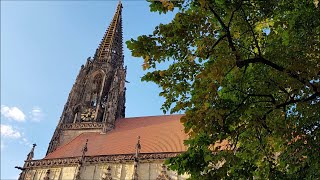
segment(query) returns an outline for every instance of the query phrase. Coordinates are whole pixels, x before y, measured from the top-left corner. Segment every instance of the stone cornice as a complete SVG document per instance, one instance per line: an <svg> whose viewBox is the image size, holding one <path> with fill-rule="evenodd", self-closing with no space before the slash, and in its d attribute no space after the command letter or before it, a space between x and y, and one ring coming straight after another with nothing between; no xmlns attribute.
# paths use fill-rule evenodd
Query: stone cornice
<svg viewBox="0 0 320 180"><path fill-rule="evenodd" d="M35 160L25 161L25 168L29 169L31 168L56 167L61 166L59 167L68 166L78 166L80 161L80 157L72 157L70 158L65 158L49 159ZM86 156L84 159L84 164L94 164L111 163L127 161L134 161L134 154L124 154L122 155L114 155L92 156ZM164 160L178 155L182 152L171 152L167 153L141 153L139 158L141 159L139 160Z"/></svg>
<svg viewBox="0 0 320 180"><path fill-rule="evenodd" d="M102 129L103 127L103 123L101 122L89 122L87 123L74 123L62 124L61 127L63 130L69 130L86 129Z"/></svg>

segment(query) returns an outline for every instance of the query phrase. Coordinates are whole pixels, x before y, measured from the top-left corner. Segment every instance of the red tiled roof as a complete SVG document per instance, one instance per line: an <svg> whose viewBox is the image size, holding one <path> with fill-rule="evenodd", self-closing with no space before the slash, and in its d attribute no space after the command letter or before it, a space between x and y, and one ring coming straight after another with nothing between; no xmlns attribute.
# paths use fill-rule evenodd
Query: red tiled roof
<svg viewBox="0 0 320 180"><path fill-rule="evenodd" d="M174 152L182 152L187 150L183 142L187 137L183 130L184 128L180 121L181 115L168 115L166 116L153 116L145 117L125 118L117 120L115 127L115 129L105 134L95 133L82 133L70 142L60 147L53 152L47 155L45 159L73 157L81 156L82 152L81 151L87 139L88 139L88 151L86 152L86 156L108 155L125 154L134 154L138 136L140 135L141 153L151 153Z"/></svg>

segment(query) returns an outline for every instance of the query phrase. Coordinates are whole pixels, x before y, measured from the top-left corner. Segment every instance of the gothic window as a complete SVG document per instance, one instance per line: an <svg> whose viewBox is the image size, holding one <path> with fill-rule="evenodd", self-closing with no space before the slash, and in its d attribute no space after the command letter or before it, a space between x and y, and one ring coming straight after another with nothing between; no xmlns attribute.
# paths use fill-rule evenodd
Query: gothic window
<svg viewBox="0 0 320 180"><path fill-rule="evenodd" d="M80 106L79 105L75 108L74 112L74 116L73 123L76 123L78 118L80 115Z"/></svg>
<svg viewBox="0 0 320 180"><path fill-rule="evenodd" d="M91 105L92 107L96 107L97 103L97 92L94 92L91 99Z"/></svg>
<svg viewBox="0 0 320 180"><path fill-rule="evenodd" d="M94 87L97 92L100 90L102 82L102 75L100 74L98 74L94 77L93 81Z"/></svg>
<svg viewBox="0 0 320 180"><path fill-rule="evenodd" d="M98 96L101 90L102 82L102 76L101 74L97 74L93 79L93 90L91 96L91 105L92 107L96 107L97 106Z"/></svg>
<svg viewBox="0 0 320 180"><path fill-rule="evenodd" d="M78 116L78 112L76 112L74 116L73 124L74 122L75 124Z"/></svg>

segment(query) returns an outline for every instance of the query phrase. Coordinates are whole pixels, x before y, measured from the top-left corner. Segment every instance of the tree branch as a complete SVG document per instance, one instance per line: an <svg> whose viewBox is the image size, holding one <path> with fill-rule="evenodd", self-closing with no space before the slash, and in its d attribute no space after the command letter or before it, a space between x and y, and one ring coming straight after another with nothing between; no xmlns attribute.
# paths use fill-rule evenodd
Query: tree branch
<svg viewBox="0 0 320 180"><path fill-rule="evenodd" d="M213 8L209 5L208 4L209 9L214 15L215 16L222 27L226 34L226 36L228 40L229 46L231 49L236 58L237 61L241 60L241 59L240 55L236 49L236 48L232 40L231 34L228 26L223 22L221 18Z"/></svg>
<svg viewBox="0 0 320 180"><path fill-rule="evenodd" d="M283 72L286 69L282 67L268 60L267 60L262 57L256 57L254 58L248 59L240 61L237 61L236 63L239 68L243 68L241 67L246 66L250 64L251 63L261 63L269 66L279 71Z"/></svg>
<svg viewBox="0 0 320 180"><path fill-rule="evenodd" d="M269 114L274 110L272 109L271 109L265 113L261 119L262 120L262 124L261 124L263 128L265 128L268 132L269 133L271 134L272 132L269 127L268 128L266 121L268 113Z"/></svg>
<svg viewBox="0 0 320 180"><path fill-rule="evenodd" d="M226 36L226 34L222 36L213 44L212 48L211 46L211 51L216 47L214 46L217 46L219 42L223 40ZM207 54L206 59L208 59L211 53L212 52L209 53Z"/></svg>
<svg viewBox="0 0 320 180"><path fill-rule="evenodd" d="M224 119L227 119L228 117L239 109L249 97L250 96L246 96L242 101L242 102L238 104L238 105L235 109L231 111L226 115Z"/></svg>
<svg viewBox="0 0 320 180"><path fill-rule="evenodd" d="M289 76L297 80L303 84L310 87L318 96L320 96L320 92L317 87L313 84L309 82L309 81L299 77L297 74L291 71L287 70L283 67L276 64L262 57L259 56L254 58L238 61L236 61L236 63L237 67L241 68L248 65L248 64L253 63L261 63L265 65L267 65L281 72L283 72L287 74Z"/></svg>
<svg viewBox="0 0 320 180"><path fill-rule="evenodd" d="M243 8L241 8L241 10L243 14L243 18L248 25L251 32L253 36L255 44L258 50L259 56L262 56L261 50L259 45L255 34L253 29L246 16L245 12Z"/></svg>
<svg viewBox="0 0 320 180"><path fill-rule="evenodd" d="M287 105L299 102L305 102L315 99L319 96L320 97L317 93L315 93L310 96L304 99L292 99L284 103L280 104L276 106L276 109L280 109L279 108L287 106Z"/></svg>
<svg viewBox="0 0 320 180"><path fill-rule="evenodd" d="M242 67L247 65L250 63L261 63L269 66L281 72L284 72L291 77L297 80L303 84L312 88L314 92L318 95L320 95L320 91L315 85L304 79L300 77L299 76L298 74L291 71L285 70L285 68L274 63L262 57L261 56L261 51L259 52L259 56L254 58L245 60L241 60L241 58L240 54L237 50L232 39L232 37L228 26L223 22L221 18L211 5L208 5L209 10L212 12L217 19L219 23L222 27L226 34L228 41L229 46L234 54L236 59L236 63L237 67L242 68ZM255 41L257 48L259 47L257 43L257 42L256 38Z"/></svg>
<svg viewBox="0 0 320 180"><path fill-rule="evenodd" d="M267 101L269 102L273 102L271 103L275 104L275 98L270 94L267 95L263 94L248 94L248 96L252 96L261 97L267 97L271 98L271 101Z"/></svg>
<svg viewBox="0 0 320 180"><path fill-rule="evenodd" d="M240 2L232 13L228 24L228 29L229 29L233 18L236 11L237 11L241 8L242 4L243 1L240 1Z"/></svg>

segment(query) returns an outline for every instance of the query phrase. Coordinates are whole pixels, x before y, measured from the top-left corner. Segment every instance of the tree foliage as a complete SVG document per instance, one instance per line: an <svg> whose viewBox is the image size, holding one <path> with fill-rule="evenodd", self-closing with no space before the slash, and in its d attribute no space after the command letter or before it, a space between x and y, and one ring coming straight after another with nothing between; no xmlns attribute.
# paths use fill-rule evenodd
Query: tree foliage
<svg viewBox="0 0 320 180"><path fill-rule="evenodd" d="M126 42L133 56L144 58L143 68L149 70L141 80L157 83L164 90L159 94L167 99L161 108L172 113L184 111L186 115L181 119L190 138L185 142L189 149L178 157L168 160L171 169L191 174L193 179L245 179L254 177L260 179L313 179L320 178L320 81L320 12L319 1L293 0L201 0L161 1L150 1L150 9L159 13L178 12L170 23L157 25L152 35L144 35ZM157 66L165 62L170 65L164 70L158 70Z"/></svg>

